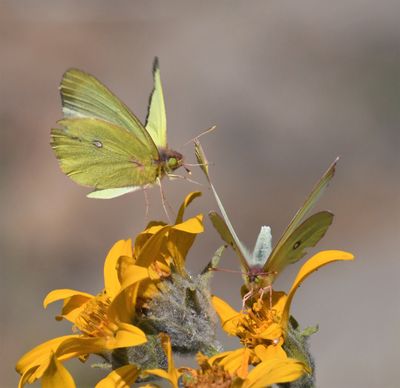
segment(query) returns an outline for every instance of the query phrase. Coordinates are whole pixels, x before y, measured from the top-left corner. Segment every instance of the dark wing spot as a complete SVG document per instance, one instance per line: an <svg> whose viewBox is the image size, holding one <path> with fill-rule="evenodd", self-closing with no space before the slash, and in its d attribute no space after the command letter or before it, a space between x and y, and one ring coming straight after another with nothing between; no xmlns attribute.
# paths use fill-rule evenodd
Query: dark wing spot
<svg viewBox="0 0 400 388"><path fill-rule="evenodd" d="M103 146L102 142L98 140L93 140L92 143L95 147L100 148L104 147Z"/></svg>
<svg viewBox="0 0 400 388"><path fill-rule="evenodd" d="M293 249L297 249L301 244L301 241L297 241L293 246Z"/></svg>

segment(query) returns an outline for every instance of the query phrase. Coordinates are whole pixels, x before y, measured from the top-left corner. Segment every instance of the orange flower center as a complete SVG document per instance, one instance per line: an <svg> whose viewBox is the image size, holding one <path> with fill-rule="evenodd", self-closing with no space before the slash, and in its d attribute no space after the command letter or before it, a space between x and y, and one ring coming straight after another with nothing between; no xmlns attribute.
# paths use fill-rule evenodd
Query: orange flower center
<svg viewBox="0 0 400 388"><path fill-rule="evenodd" d="M232 376L221 366L216 364L212 365L209 364L206 357L198 354L197 358L200 366L200 370L194 370L192 369L183 375L183 386L186 388L205 388L209 387L214 388L228 388L232 386Z"/></svg>
<svg viewBox="0 0 400 388"><path fill-rule="evenodd" d="M75 321L75 327L85 334L92 337L105 337L112 336L118 327L109 318L108 311L111 301L109 297L103 292L87 302L82 311Z"/></svg>
<svg viewBox="0 0 400 388"><path fill-rule="evenodd" d="M267 331L271 324L279 322L279 318L275 309L265 308L264 302L260 300L251 307L246 312L242 314L238 325L238 336L242 344L249 348L253 348L258 345L263 344L275 344L275 340L270 340L263 338L263 334Z"/></svg>

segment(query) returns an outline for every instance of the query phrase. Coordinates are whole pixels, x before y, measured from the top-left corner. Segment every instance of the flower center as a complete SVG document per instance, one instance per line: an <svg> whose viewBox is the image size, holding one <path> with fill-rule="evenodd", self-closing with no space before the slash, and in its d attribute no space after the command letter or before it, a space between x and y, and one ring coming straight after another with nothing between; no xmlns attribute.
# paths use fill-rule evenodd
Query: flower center
<svg viewBox="0 0 400 388"><path fill-rule="evenodd" d="M108 311L111 301L109 297L103 292L87 302L82 311L75 321L75 327L85 334L92 337L105 337L112 336L117 328L117 327L109 318Z"/></svg>
<svg viewBox="0 0 400 388"><path fill-rule="evenodd" d="M211 365L207 363L204 359L203 362L200 366L201 369L197 370L191 370L189 373L183 374L183 386L186 388L208 388L206 387L215 388L228 388L232 386L232 378L228 372L224 370L223 366L215 365Z"/></svg>
<svg viewBox="0 0 400 388"><path fill-rule="evenodd" d="M249 348L253 348L260 344L266 344L266 342L273 343L277 339L272 340L266 339L264 334L266 333L272 324L280 322L279 321L277 314L274 309L266 308L262 304L262 300L254 304L252 308L248 309L247 314L243 314L238 327L238 336L242 344Z"/></svg>

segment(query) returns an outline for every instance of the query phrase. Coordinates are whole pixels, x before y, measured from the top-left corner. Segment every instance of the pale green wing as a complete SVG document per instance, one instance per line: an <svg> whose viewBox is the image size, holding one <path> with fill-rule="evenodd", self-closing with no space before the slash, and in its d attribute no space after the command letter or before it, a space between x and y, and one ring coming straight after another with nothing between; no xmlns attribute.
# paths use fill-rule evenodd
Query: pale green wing
<svg viewBox="0 0 400 388"><path fill-rule="evenodd" d="M322 238L332 223L334 215L327 211L321 211L309 217L299 226L292 233L281 246L279 250L274 250L266 263L263 270L271 275L269 277L271 281L279 275L288 264L294 263L301 259L307 253L306 249L315 246Z"/></svg>
<svg viewBox="0 0 400 388"><path fill-rule="evenodd" d="M239 258L244 271L247 273L250 269L249 265L249 261L250 257L245 247L241 243L237 237L235 232L233 228L228 219L223 219L218 213L214 212L210 212L209 215L213 225L222 238L227 244L231 246Z"/></svg>
<svg viewBox="0 0 400 388"><path fill-rule="evenodd" d="M167 131L166 114L163 93L158 62L158 58L155 58L153 68L154 87L150 97L149 105L148 110L145 127L148 132L151 136L153 140L157 147L163 148L167 148Z"/></svg>
<svg viewBox="0 0 400 388"><path fill-rule="evenodd" d="M96 190L88 194L87 195L88 198L103 199L110 199L118 197L128 193L133 192L139 190L143 188L142 186L127 186L129 187L125 187L109 189Z"/></svg>
<svg viewBox="0 0 400 388"><path fill-rule="evenodd" d="M60 87L64 118L97 118L111 123L132 132L142 143L149 143L155 146L151 137L143 126L139 119L130 111L128 107L113 94L109 89L93 76L77 69L69 69L63 76Z"/></svg>
<svg viewBox="0 0 400 388"><path fill-rule="evenodd" d="M203 149L197 138L194 142L195 146L195 153L197 160L209 183L212 190L218 206L222 215L222 217L215 212L210 212L209 214L211 221L223 240L232 247L239 257L242 266L245 272L248 272L250 268L251 256L247 250L240 241L232 225L221 201L209 177L208 162Z"/></svg>
<svg viewBox="0 0 400 388"><path fill-rule="evenodd" d="M116 125L97 119L78 118L80 119L65 119L58 122L63 128L59 129L52 129L51 133L52 139L51 145L59 161L62 171L79 184L92 187L96 190L136 186L142 186L153 183L160 174L159 163L159 155L157 149L148 143L144 143L132 133Z"/></svg>
<svg viewBox="0 0 400 388"><path fill-rule="evenodd" d="M303 205L297 212L291 221L289 225L274 248L271 255L275 255L275 252L280 250L282 246L291 235L298 226L308 211L310 211L323 193L334 175L337 162L339 158L336 158L335 160L328 169L323 175L315 186L311 192Z"/></svg>

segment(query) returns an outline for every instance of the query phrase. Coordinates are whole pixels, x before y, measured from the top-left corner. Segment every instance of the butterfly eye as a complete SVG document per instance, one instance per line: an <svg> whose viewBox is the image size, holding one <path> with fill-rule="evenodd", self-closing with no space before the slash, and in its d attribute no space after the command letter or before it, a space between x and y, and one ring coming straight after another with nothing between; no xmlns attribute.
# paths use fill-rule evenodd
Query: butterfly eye
<svg viewBox="0 0 400 388"><path fill-rule="evenodd" d="M301 242L302 241L298 241L293 245L293 249L296 249L300 246Z"/></svg>
<svg viewBox="0 0 400 388"><path fill-rule="evenodd" d="M168 164L170 168L174 168L177 164L177 159L173 157L172 157L168 159Z"/></svg>

